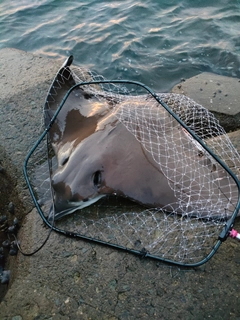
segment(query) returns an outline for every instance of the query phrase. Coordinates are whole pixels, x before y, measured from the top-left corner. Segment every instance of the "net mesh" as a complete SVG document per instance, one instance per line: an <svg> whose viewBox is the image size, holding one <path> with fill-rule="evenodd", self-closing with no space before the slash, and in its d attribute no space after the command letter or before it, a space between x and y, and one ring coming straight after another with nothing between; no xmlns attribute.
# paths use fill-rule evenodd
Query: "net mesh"
<svg viewBox="0 0 240 320"><path fill-rule="evenodd" d="M130 132L141 145L150 162L163 174L176 201L165 204L159 208L152 207L147 208L122 198L109 197L103 198L93 205L78 211L55 222L58 227L78 234L88 238L102 241L106 243L148 253L153 256L184 264L193 264L199 262L209 254L216 243L220 232L233 213L238 201L238 188L233 178L193 136L144 88L134 84L117 85L113 83L100 83L98 84L86 84L81 87L89 100L94 99L101 105L106 106L108 112ZM239 174L240 158L224 130L214 116L209 111L185 96L169 93L162 93L157 95L219 158L237 175ZM34 189L35 195L46 217L53 203L54 193L51 186L51 179L58 167L58 163L51 140L44 136L30 157L28 164L28 171L30 182ZM66 92L76 83L92 81L103 81L103 77L95 74L76 66L69 67L65 65L58 73L49 91L44 109L45 124L50 120L61 103ZM68 102L71 96L80 101L79 92L73 90L68 97L59 114L69 107ZM161 193L158 184L153 188ZM61 120L57 117L54 124ZM75 109L80 108L76 104Z"/></svg>

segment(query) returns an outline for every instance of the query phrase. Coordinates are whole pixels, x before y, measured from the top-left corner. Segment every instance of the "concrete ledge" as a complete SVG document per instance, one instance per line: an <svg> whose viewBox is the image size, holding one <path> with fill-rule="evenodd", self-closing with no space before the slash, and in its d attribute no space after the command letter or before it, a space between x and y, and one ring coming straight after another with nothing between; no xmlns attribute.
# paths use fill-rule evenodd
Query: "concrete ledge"
<svg viewBox="0 0 240 320"><path fill-rule="evenodd" d="M20 95L31 87L37 87L43 83L47 83L48 81L52 79L52 75L58 70L59 65L59 61L44 58L22 51L15 49L10 49L6 48L0 50L0 87L5 89L1 91L1 99L3 100L8 98L13 95Z"/></svg>
<svg viewBox="0 0 240 320"><path fill-rule="evenodd" d="M54 75L57 71L61 62L44 58L38 56L14 49L0 49L0 113L1 125L0 138L1 144L12 157L15 164L19 167L22 163L24 157L32 142L37 138L41 128L42 110L47 91L52 81Z"/></svg>
<svg viewBox="0 0 240 320"><path fill-rule="evenodd" d="M171 92L183 94L191 98L195 101L211 111L233 116L237 115L240 111L239 97L240 87L240 79L217 75L215 74L205 72L186 80L175 86Z"/></svg>
<svg viewBox="0 0 240 320"><path fill-rule="evenodd" d="M41 126L42 116L42 110L47 92L54 76L62 62L44 58L15 49L0 49L0 119L1 123L0 138L0 145L5 149L7 156L11 159L12 165L15 169L14 175L17 175L18 183L17 188L23 199L27 199L25 187L25 183L22 172L23 164L26 155L29 150L37 140L42 130Z"/></svg>

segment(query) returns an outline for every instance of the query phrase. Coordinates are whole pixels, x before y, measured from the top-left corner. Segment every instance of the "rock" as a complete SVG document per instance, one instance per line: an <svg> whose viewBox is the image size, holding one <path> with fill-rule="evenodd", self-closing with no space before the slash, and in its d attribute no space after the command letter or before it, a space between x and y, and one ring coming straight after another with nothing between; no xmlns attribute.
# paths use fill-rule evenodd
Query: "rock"
<svg viewBox="0 0 240 320"><path fill-rule="evenodd" d="M8 284L10 279L10 270L5 270L2 272L1 279L1 284Z"/></svg>
<svg viewBox="0 0 240 320"><path fill-rule="evenodd" d="M211 111L221 113L232 116L236 116L240 112L239 105L239 100L235 92L240 92L240 86L239 79L230 77L222 76L206 72L204 72L194 77L190 78L185 81L181 81L181 87L179 88L180 83L173 87L172 92L177 93L183 94L191 98L195 101Z"/></svg>
<svg viewBox="0 0 240 320"><path fill-rule="evenodd" d="M18 226L18 219L15 217L13 221L13 225L16 226Z"/></svg>
<svg viewBox="0 0 240 320"><path fill-rule="evenodd" d="M18 251L18 247L16 239L15 241L12 241L10 248L9 254L13 256L16 255L17 255Z"/></svg>
<svg viewBox="0 0 240 320"><path fill-rule="evenodd" d="M13 203L11 201L8 205L8 211L12 214L14 214L15 210L15 207Z"/></svg>
<svg viewBox="0 0 240 320"><path fill-rule="evenodd" d="M10 248L11 243L9 239L5 240L2 244L3 248Z"/></svg>
<svg viewBox="0 0 240 320"><path fill-rule="evenodd" d="M7 216L5 215L1 216L0 217L0 225L3 225L7 220Z"/></svg>
<svg viewBox="0 0 240 320"><path fill-rule="evenodd" d="M10 248L9 253L10 256L16 256L18 252L18 248L16 247L12 248Z"/></svg>
<svg viewBox="0 0 240 320"><path fill-rule="evenodd" d="M17 226L15 225L13 225L9 227L8 230L9 233L16 233L17 229Z"/></svg>
<svg viewBox="0 0 240 320"><path fill-rule="evenodd" d="M172 92L186 95L212 112L213 112L216 117L219 121L223 128L228 132L236 130L240 128L240 112L238 98L235 91L240 89L240 81L236 78L232 78L204 72L183 82L174 86Z"/></svg>
<svg viewBox="0 0 240 320"><path fill-rule="evenodd" d="M4 261L4 256L1 252L0 254L0 266L3 265Z"/></svg>
<svg viewBox="0 0 240 320"><path fill-rule="evenodd" d="M10 319L13 320L23 320L23 318L19 315L15 315L17 316L14 316ZM50 319L49 318L49 320L50 320Z"/></svg>

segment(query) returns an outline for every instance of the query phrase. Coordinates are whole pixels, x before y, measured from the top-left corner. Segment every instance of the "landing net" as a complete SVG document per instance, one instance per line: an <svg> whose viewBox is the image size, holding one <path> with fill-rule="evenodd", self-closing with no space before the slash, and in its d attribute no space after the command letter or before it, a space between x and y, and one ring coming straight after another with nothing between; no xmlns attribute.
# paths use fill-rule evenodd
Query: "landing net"
<svg viewBox="0 0 240 320"><path fill-rule="evenodd" d="M42 218L49 227L54 224L53 229L66 235L94 241L134 253L185 266L197 266L209 260L229 233L239 209L239 179L240 157L224 130L214 116L209 111L186 96L170 93L156 94L142 84L131 81L107 81L102 77L75 66L70 66L72 59L68 59L56 76L48 93L44 110L43 133L26 158L24 172L35 204ZM55 192L50 183L60 164L56 157L53 145L54 139L51 130L61 122L61 115L72 107L69 102L73 96L76 103L73 109L78 111L81 109L82 99L98 102L100 107L106 106L107 113L128 130L142 146L144 152L153 166L162 173L176 201L165 204L161 207L144 207L126 199L108 196L85 208L74 212L59 220L53 221L48 219L49 213L54 205ZM155 184L154 189L161 194L159 187ZM78 93L84 91L84 98Z"/></svg>

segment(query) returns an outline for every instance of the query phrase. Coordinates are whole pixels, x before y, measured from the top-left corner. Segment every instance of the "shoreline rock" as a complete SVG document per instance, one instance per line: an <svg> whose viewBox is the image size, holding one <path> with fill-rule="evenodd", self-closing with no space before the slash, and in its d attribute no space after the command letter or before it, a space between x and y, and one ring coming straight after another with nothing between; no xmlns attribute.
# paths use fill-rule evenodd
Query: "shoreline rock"
<svg viewBox="0 0 240 320"><path fill-rule="evenodd" d="M171 91L174 93L179 93L187 96L191 98L198 103L202 105L211 111L228 115L236 116L240 112L239 105L239 101L237 93L240 89L240 79L236 78L228 77L206 72L200 74L188 79L181 82L173 87Z"/></svg>
<svg viewBox="0 0 240 320"><path fill-rule="evenodd" d="M206 72L200 74L189 79L183 81L172 88L171 92L185 95L189 97L209 110L213 113L227 132L236 131L234 130L240 129L240 110L238 94L240 90L240 79L223 76L218 75Z"/></svg>

